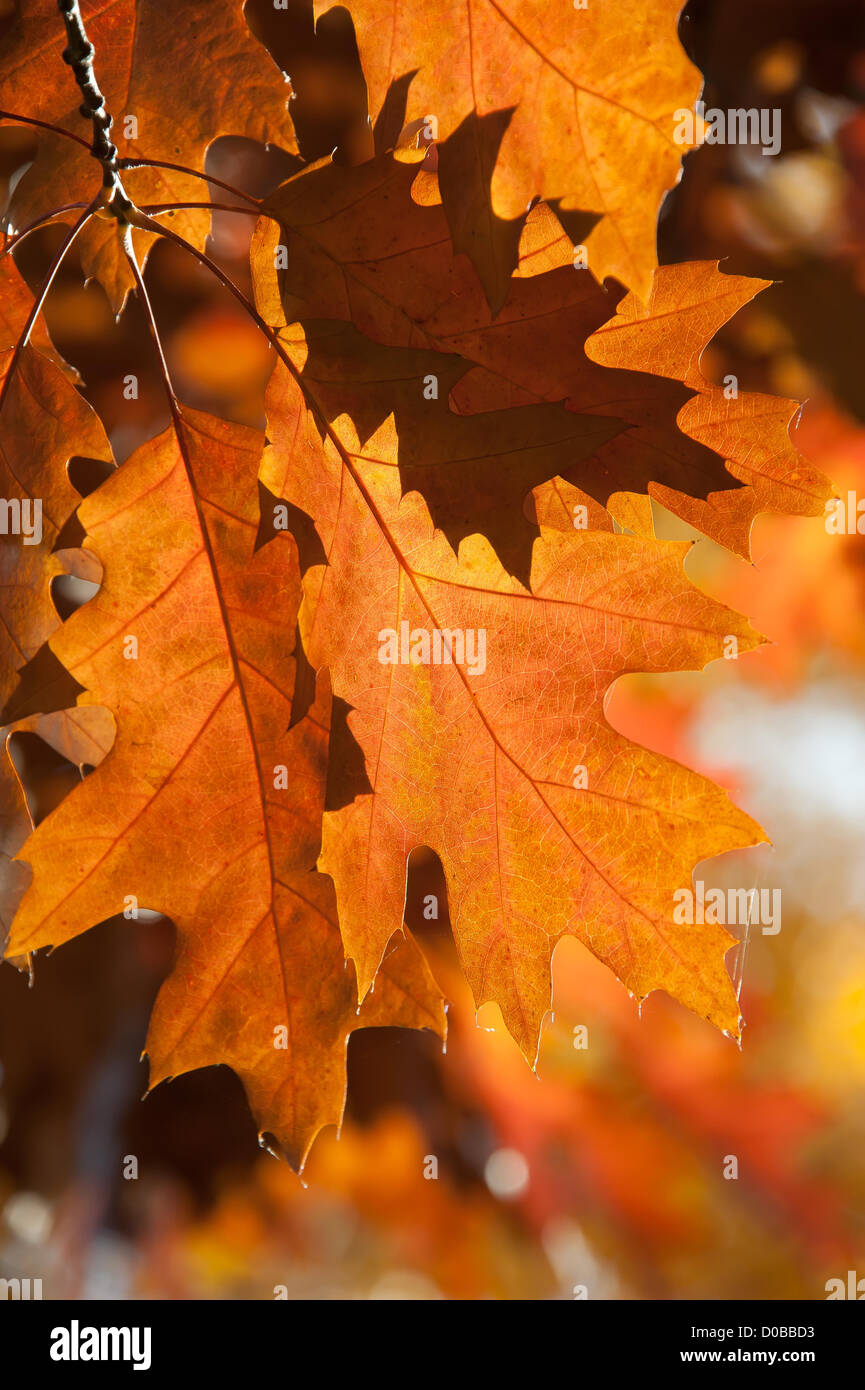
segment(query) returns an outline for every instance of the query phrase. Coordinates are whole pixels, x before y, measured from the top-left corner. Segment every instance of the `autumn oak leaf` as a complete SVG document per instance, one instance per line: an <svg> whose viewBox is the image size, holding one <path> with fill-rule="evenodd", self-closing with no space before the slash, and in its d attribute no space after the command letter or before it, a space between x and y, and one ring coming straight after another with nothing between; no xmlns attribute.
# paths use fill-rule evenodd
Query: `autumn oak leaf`
<svg viewBox="0 0 865 1390"><path fill-rule="evenodd" d="M301 1165L319 1128L340 1121L344 1102L346 1039L353 1028L386 1023L444 1031L442 1000L419 951L408 938L394 942L374 994L359 1011L353 971L346 969L331 880L314 869L320 841L330 718L330 691L323 677L314 706L289 730L295 667L292 649L300 590L295 544L285 531L273 531L262 545L256 475L261 449L259 433L188 410L178 417L177 428L146 444L79 508L80 519L105 574L95 599L73 614L53 640L52 651L85 690L78 708L101 704L116 712L117 739L108 757L33 833L20 856L33 876L13 926L7 953L13 956L68 940L94 924L138 905L166 913L178 928L178 958L156 1001L146 1044L153 1084L193 1068L225 1062L242 1078L261 1131L273 1134L295 1166Z"/></svg>
<svg viewBox="0 0 865 1390"><path fill-rule="evenodd" d="M625 10L613 0L593 0L582 8L563 0L552 6L540 0L444 0L433 12L417 0L354 0L350 7L368 91L371 120L379 119L391 92L407 89L405 115L409 123L433 120L452 228L472 226L473 236L463 235L458 248L473 255L483 274L496 239L489 225L503 222L498 241L536 196L559 205L565 222L572 211L593 212L601 218L585 239L589 262L600 282L611 274L642 296L649 292L656 256L656 222L662 198L678 179L681 158L696 141L676 114L693 107L701 88L701 75L688 59L677 37L681 0L646 0ZM495 281L493 308L498 308L511 267L500 254L501 270ZM327 13L335 0L318 0L316 14ZM449 177L448 160L458 162L458 177Z"/></svg>
<svg viewBox="0 0 865 1390"><path fill-rule="evenodd" d="M578 490L592 527L611 527L597 515L605 506L619 522L652 535L650 511L638 522L629 494L645 492L714 540L747 557L754 517L763 510L819 515L832 491L829 481L801 457L790 439L789 426L799 407L793 401L715 386L699 371L700 356L717 331L768 282L723 273L715 262L699 262L656 268L646 306L633 295L599 284L589 269L574 270L570 243L547 205L533 207L521 235L518 267L501 310L493 315L472 264L453 247L435 175L386 155L350 170L325 161L283 184L265 200L253 250L254 281L260 310L272 325L331 319L350 324L377 343L404 350L390 357L345 337L313 333L307 371L340 380L342 410L354 411L344 383L363 375L368 404L374 377L390 383L384 394L404 435L393 383L399 377L433 378L454 412L491 428L509 407L515 435L528 405L561 402L589 440L592 419L620 422L590 450L572 451L544 478L534 475L530 487L560 478ZM514 558L500 546L501 529L479 517L478 527L493 541L506 565ZM427 404L427 424L408 432L408 440L424 438L442 412ZM550 521L548 491L534 497L533 511ZM507 466L500 468L500 486L518 485ZM432 506L434 522L441 524L430 491L415 483ZM573 511L562 514L561 525L573 526ZM424 407L415 391L415 414Z"/></svg>
<svg viewBox="0 0 865 1390"><path fill-rule="evenodd" d="M285 335L284 356L271 381L262 480L271 492L312 516L325 560L307 563L299 628L310 665L330 673L335 694L351 707L347 727L363 753L365 778L348 777L341 762L330 772L336 805L325 812L321 868L335 880L341 932L365 995L403 915L407 858L418 845L434 849L444 867L457 946L478 1006L492 998L528 1059L535 1060L542 1020L549 1007L551 957L559 939L569 933L585 943L639 997L661 987L722 1028L738 1034L740 1010L723 959L733 940L721 927L692 928L674 920L674 892L689 887L694 864L708 856L762 840L762 831L711 782L626 740L604 718L604 700L613 681L627 672L696 668L721 655L731 635L745 652L761 641L744 620L694 589L682 570L687 546L606 533L545 532L534 542L529 589L507 573L484 536L467 537L455 553L416 491L403 494L398 471L399 439L391 417L363 444L346 415L321 430L320 417L309 414L297 382L304 342Z"/></svg>

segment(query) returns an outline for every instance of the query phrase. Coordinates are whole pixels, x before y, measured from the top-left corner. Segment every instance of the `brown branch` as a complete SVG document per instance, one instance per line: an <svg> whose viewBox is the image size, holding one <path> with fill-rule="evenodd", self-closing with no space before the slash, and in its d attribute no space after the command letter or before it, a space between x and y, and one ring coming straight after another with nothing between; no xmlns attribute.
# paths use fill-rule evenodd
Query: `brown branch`
<svg viewBox="0 0 865 1390"><path fill-rule="evenodd" d="M79 144L89 149L88 142L81 137L54 124L17 113L4 110L0 110L0 119L41 128L74 141Z"/></svg>
<svg viewBox="0 0 865 1390"><path fill-rule="evenodd" d="M157 215L179 210L198 209L204 209L215 211L237 212L249 217L258 216L257 209L233 205L203 201L201 202L177 202L157 204L139 205L139 211L151 215Z"/></svg>
<svg viewBox="0 0 865 1390"><path fill-rule="evenodd" d="M231 184L214 176L174 162L150 159L139 157L131 157L118 160L118 168L125 170L133 170L138 167L159 168L181 173L205 181L223 189L248 202L253 207L259 210L261 201L257 199Z"/></svg>
<svg viewBox="0 0 865 1390"><path fill-rule="evenodd" d="M46 226L55 218L74 210L80 210L90 206L83 202L76 202L58 207L40 216L24 227L14 232L6 232L0 254L0 259L12 251L19 242L32 232Z"/></svg>
<svg viewBox="0 0 865 1390"><path fill-rule="evenodd" d="M82 116L92 121L93 137L91 153L103 168L103 183L107 196L106 201L120 221L125 221L125 214L133 208L119 176L118 151L108 135L114 120L106 108L105 98L96 80L93 64L95 50L87 35L79 6L79 0L58 0L58 8L63 18L69 43L62 55L63 59L72 69L76 81L83 95L83 102L79 109Z"/></svg>

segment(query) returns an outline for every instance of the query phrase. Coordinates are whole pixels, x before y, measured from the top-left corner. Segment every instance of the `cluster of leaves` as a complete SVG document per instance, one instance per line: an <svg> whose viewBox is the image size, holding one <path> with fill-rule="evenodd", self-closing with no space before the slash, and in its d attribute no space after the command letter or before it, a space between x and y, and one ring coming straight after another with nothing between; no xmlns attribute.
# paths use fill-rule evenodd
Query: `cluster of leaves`
<svg viewBox="0 0 865 1390"><path fill-rule="evenodd" d="M476 1006L492 999L530 1062L549 1006L552 952L563 935L578 937L639 998L659 987L735 1036L740 1008L724 960L733 940L722 928L677 925L672 900L699 860L765 838L716 784L621 737L604 718L605 697L620 674L702 668L734 637L743 652L761 642L745 619L694 588L683 570L688 545L654 538L650 498L742 556L759 510L820 514L831 488L790 443L795 402L717 386L700 372L700 356L714 333L766 283L722 273L714 261L658 267L654 234L660 202L679 174L673 112L696 101L701 80L678 44L676 0L646 0L627 18L607 0L555 16L535 0L424 8L403 0L351 6L371 116L329 159L306 159L293 134L285 83L234 0L80 4L121 157L102 170L82 136L74 80L44 82L45 63L60 63L64 29L53 0L18 0L0 41L6 121L38 128L38 157L14 187L3 259L0 455L5 496L43 499L41 545L3 538L4 724L31 729L90 774L27 836L25 796L10 764L3 768L3 849L11 856L2 905L19 898L6 949L12 959L64 942L134 902L167 915L178 929L178 956L155 1005L147 1042L152 1081L222 1061L242 1076L257 1122L298 1166L321 1126L341 1119L348 1032L372 1024L444 1030L444 1000L423 955L403 927L408 856L425 845L442 860L456 945ZM172 424L140 447L76 509L68 459L113 460L107 435L39 324L52 279L72 243L119 314L131 289L145 306L164 373ZM180 404L170 382L141 267L158 236L183 245L243 302L274 350L265 433ZM253 306L204 251L212 208L202 193L206 148L224 133L274 143L297 156L297 173L262 201L210 179L214 200L260 216L251 247ZM380 664L378 633L408 629L486 631L487 665ZM15 268L14 249L30 229L78 214L35 296ZM93 598L59 623L50 583L61 572L99 583Z"/></svg>

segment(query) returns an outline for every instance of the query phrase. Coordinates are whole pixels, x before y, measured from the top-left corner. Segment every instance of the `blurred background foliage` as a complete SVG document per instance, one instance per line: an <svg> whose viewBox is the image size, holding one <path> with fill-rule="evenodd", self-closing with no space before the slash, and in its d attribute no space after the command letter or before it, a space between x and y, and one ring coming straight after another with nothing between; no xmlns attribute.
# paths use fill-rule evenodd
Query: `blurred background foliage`
<svg viewBox="0 0 865 1390"><path fill-rule="evenodd" d="M46 1297L241 1298L572 1298L578 1284L593 1298L823 1298L826 1279L865 1272L865 632L862 627L865 538L827 533L820 520L761 516L755 529L752 566L699 539L687 561L693 581L749 617L775 644L696 674L626 678L612 691L607 717L623 732L720 780L768 830L774 846L701 866L705 882L782 888L782 932L753 936L731 955L747 1023L742 1050L659 993L638 1005L575 941L558 948L553 1011L533 1075L488 1005L477 1019L456 965L440 865L430 853L412 858L407 919L451 1001L448 1051L427 1034L368 1029L350 1039L347 1120L318 1139L302 1181L260 1148L239 1081L224 1067L183 1076L145 1099L146 1065L139 1061L151 1004L172 959L173 929L167 921L105 923L36 964L34 987L10 966L0 968L0 1276L42 1277ZM681 183L665 202L658 231L661 260L721 258L724 269L776 282L723 331L702 362L716 382L732 371L743 387L809 399L796 428L798 446L846 492L865 494L865 14L860 0L691 0L680 23L683 43L706 76L706 106L781 108L782 153L709 145L688 156ZM188 403L258 426L271 353L231 298L175 246L159 244L146 274L176 385ZM107 425L119 461L168 422L143 319L134 301L116 323L101 292L68 259L46 306L49 330ZM309 5L299 0L277 22L268 0L252 0L247 17L295 83L295 119L305 157L362 158L369 136L350 21L336 12L313 34ZM261 195L298 167L289 154L223 139L208 154L208 172ZM80 775L32 734L14 734L11 752L40 819ZM216 213L210 253L246 289L250 217ZM57 226L25 241L17 264L35 286L62 234ZM0 132L0 175L9 187L33 153L30 132ZM659 535L683 535L680 523L657 511ZM426 894L439 895L440 920L424 921ZM122 379L136 374L139 399L124 400ZM54 598L62 614L75 599L58 584ZM84 492L99 479L81 467L75 481ZM135 1155L138 1179L123 1178Z"/></svg>

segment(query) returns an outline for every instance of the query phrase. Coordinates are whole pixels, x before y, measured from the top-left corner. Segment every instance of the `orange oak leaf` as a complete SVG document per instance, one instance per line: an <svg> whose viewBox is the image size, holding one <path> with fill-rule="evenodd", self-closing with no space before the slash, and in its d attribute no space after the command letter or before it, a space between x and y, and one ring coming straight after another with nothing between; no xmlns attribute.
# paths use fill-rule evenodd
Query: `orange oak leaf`
<svg viewBox="0 0 865 1390"><path fill-rule="evenodd" d="M240 3L204 3L198 0L112 0L81 0L81 13L97 57L99 82L115 124L110 132L121 158L141 162L122 177L135 204L200 203L207 200L207 183L190 173L163 165L180 165L202 173L208 146L220 135L243 136L296 151L287 105L290 91L272 60L248 30ZM66 38L55 0L16 0L13 17L0 36L3 110L60 126L80 139L90 136L90 123L80 116L81 95L71 73L59 62ZM97 194L101 178L99 166L89 155L89 137L81 144L48 130L40 130L37 158L16 186L8 212L13 226L26 225L53 207L76 204ZM102 283L117 314L134 283L119 237L115 218L95 216L78 237L84 271ZM202 249L210 227L210 213L198 208L176 211L170 226ZM154 239L149 232L133 233L139 261L145 257Z"/></svg>
<svg viewBox="0 0 865 1390"><path fill-rule="evenodd" d="M0 707L5 704L16 679L16 673L56 629L60 621L51 598L51 580L58 575L75 571L82 578L98 579L98 571L73 549L53 550L62 529L80 499L68 478L66 463L75 455L111 462L112 451L99 418L77 390L59 362L31 344L19 346L35 301L10 256L0 259L0 495L7 513L0 539ZM48 341L37 334L36 341L43 346Z"/></svg>
<svg viewBox="0 0 865 1390"><path fill-rule="evenodd" d="M493 317L474 269L453 247L434 175L385 156L349 170L324 162L284 184L264 201L263 208L278 224L262 221L255 236L253 264L259 308L271 324L328 319L350 322L380 344L451 354L414 369L437 374L455 412L492 421L492 411L560 401L578 418L619 418L624 426L589 454L575 454L556 471L580 493L554 523L550 500L561 503L561 486L541 491L533 478L535 512L549 523L573 527L575 506L586 505L593 528L601 524L599 503L627 526L651 535L650 512L638 516L623 495L646 491L692 525L746 557L753 518L762 509L820 514L832 488L825 477L802 460L787 433L795 402L714 387L698 372L699 355L720 327L768 282L723 274L714 263L693 263L656 269L648 305L600 286L589 270L573 268L571 245L550 209L539 203L529 215L521 238L519 266L502 309ZM352 371L343 348L342 379ZM284 246L284 268L274 252Z"/></svg>
<svg viewBox="0 0 865 1390"><path fill-rule="evenodd" d="M67 463L74 453L110 462L111 449L99 419L73 385L73 373L53 349L40 319L34 321L26 345L23 338L34 311L34 299L9 254L0 258L0 505L4 511L0 523L0 707L4 706L16 682L17 673L61 623L50 592L53 579L67 572L97 580L98 573L81 551L56 547L63 527L80 499L67 476ZM6 750L9 729L1 731L4 746L0 756L0 941L1 945L28 877L23 865L12 865L9 857L19 850L31 826L23 791ZM79 764L99 762L99 741L105 739L107 711L91 711L98 743L94 743L88 730L57 714L47 726L40 718L16 726L33 729L62 755Z"/></svg>
<svg viewBox="0 0 865 1390"><path fill-rule="evenodd" d="M443 1030L442 1000L417 948L407 938L386 958L377 991L358 1014L356 981L344 962L331 880L314 869L320 841L330 710L330 691L322 678L313 708L289 731L295 666L292 650L300 591L295 542L265 514L263 532L255 482L262 441L258 432L185 409L173 430L146 444L79 508L79 518L104 569L104 583L92 600L73 614L52 641L52 651L85 690L78 705L103 704L116 714L117 740L103 763L36 828L19 857L30 866L33 878L11 928L9 955L64 942L95 924L137 904L171 916L178 930L178 958L157 999L146 1043L152 1084L195 1067L227 1062L242 1079L260 1128L274 1135L295 1166L301 1165L319 1128L340 1121L344 1101L346 1039L353 1028L386 1023ZM42 689L42 709L50 707L50 690Z"/></svg>
<svg viewBox="0 0 865 1390"><path fill-rule="evenodd" d="M363 752L362 770L336 758L332 770L337 803L325 812L321 867L335 881L341 931L364 995L403 916L407 856L420 845L434 849L444 866L457 945L477 1004L493 998L527 1057L534 1059L549 999L552 950L566 933L578 937L639 996L661 987L722 1028L737 1034L740 1010L723 959L733 940L724 929L683 927L674 918L674 892L689 885L694 864L704 857L762 840L762 831L708 780L621 737L604 719L604 701L611 684L624 672L698 668L721 654L730 635L747 651L761 641L744 620L691 587L682 569L687 546L596 532L543 531L532 551L530 590L506 572L483 535L466 537L456 554L416 491L403 494L397 466L402 442L390 417L363 443L345 415L324 432L307 410L296 377L306 344L294 335L271 381L262 480L270 492L313 517L320 549L307 555L300 631L311 666L330 671L334 693L349 705L348 730Z"/></svg>
<svg viewBox="0 0 865 1390"><path fill-rule="evenodd" d="M678 180L681 156L694 144L676 113L693 106L702 86L700 74L687 58L677 36L680 0L648 0L624 10L612 0L595 0L580 8L561 0L554 6L536 0L445 0L433 10L408 0L356 0L350 5L374 121L383 111L389 96L407 87L407 120L427 123L432 136L444 142L439 149L446 204L459 248L474 256L479 268L489 264L492 245L510 237L515 252L512 226L537 195L560 206L564 218L573 209L601 214L600 221L585 239L589 262L600 281L612 274L640 295L648 294L656 261L656 221L663 196ZM504 277L497 278L494 307L503 299ZM328 12L335 0L316 3L316 14ZM472 232L456 236L467 220Z"/></svg>
<svg viewBox="0 0 865 1390"><path fill-rule="evenodd" d="M790 437L791 424L801 408L797 401L739 390L737 383L723 389L707 381L700 371L700 354L714 333L740 307L751 300L768 282L721 273L717 262L694 262L661 267L656 271L651 293L644 305L630 293L618 304L615 316L588 339L585 350L591 360L603 366L636 370L678 379L698 392L679 411L678 427L693 440L722 456L730 473L745 486L735 492L710 493L706 498L690 497L658 480L649 487L651 495L692 525L731 550L748 557L751 526L758 512L772 511L811 516L822 515L834 488L827 478L801 456Z"/></svg>

